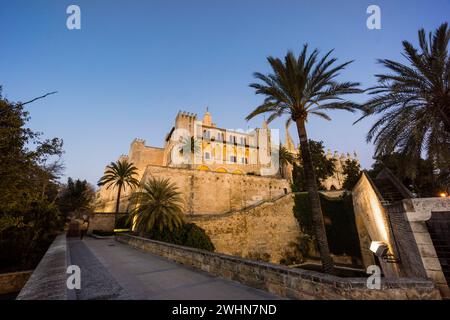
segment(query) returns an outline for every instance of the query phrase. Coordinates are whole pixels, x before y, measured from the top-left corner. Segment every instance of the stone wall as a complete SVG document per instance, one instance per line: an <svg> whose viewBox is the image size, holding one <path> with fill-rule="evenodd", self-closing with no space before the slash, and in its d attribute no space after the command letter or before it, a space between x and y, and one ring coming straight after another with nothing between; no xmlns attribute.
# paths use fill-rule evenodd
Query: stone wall
<svg viewBox="0 0 450 320"><path fill-rule="evenodd" d="M216 252L243 257L269 255L271 262L278 263L284 257L287 250L297 243L300 230L297 220L294 216L293 211L293 207L294 203L292 194L282 195L279 199L262 203L241 211L217 215L188 215L187 220L194 223L204 229L212 241L216 249Z"/></svg>
<svg viewBox="0 0 450 320"><path fill-rule="evenodd" d="M427 276L421 259L419 250L412 230L410 224L406 218L402 201L385 206L388 213L396 243L398 249L398 253L402 270L407 277L415 277L426 278Z"/></svg>
<svg viewBox="0 0 450 320"><path fill-rule="evenodd" d="M427 276L434 281L444 297L450 298L450 289L443 273L442 267L427 226L427 221L429 221L434 213L443 213L450 212L450 198L419 198L417 199L411 199L403 200L402 203L404 210L404 214L409 222L412 230L414 239L418 247L421 261Z"/></svg>
<svg viewBox="0 0 450 320"><path fill-rule="evenodd" d="M291 190L289 184L286 180L274 178L213 172L187 169L152 166L148 166L143 178L145 180L151 177L169 178L171 182L175 183L182 193L185 201L185 211L189 213L202 214L218 214L236 211L264 200L270 200Z"/></svg>
<svg viewBox="0 0 450 320"><path fill-rule="evenodd" d="M287 180L276 178L215 172L198 170L149 165L146 169L142 176L142 181L145 181L151 177L163 178L167 178L178 187L182 195L184 202L184 211L187 213L204 214L220 214L235 211L264 200L269 200L290 191L290 186ZM98 206L96 211L103 212L114 212L116 195L116 189L110 189L108 196L100 197L106 201L102 206ZM125 189L121 198L120 212L126 212L128 208L128 201L130 193L130 189ZM101 189L104 194L106 190Z"/></svg>
<svg viewBox="0 0 450 320"><path fill-rule="evenodd" d="M93 230L110 231L110 232L114 231L115 225L115 220L116 216L115 213L101 213L95 212L97 213L90 214L89 221L89 226L88 231L89 233L93 231Z"/></svg>
<svg viewBox="0 0 450 320"><path fill-rule="evenodd" d="M381 283L381 290L367 289L366 278L342 278L311 271L289 268L268 263L263 263L231 256L155 241L125 234L116 235L116 240L140 249L207 272L220 277L240 282L246 285L265 290L283 297L295 299L383 299L387 300L400 299L440 299L440 294L431 281L414 279L399 279L391 280L383 279Z"/></svg>
<svg viewBox="0 0 450 320"><path fill-rule="evenodd" d="M17 298L17 300L70 300L75 299L75 294L73 290L68 290L66 285L67 275L67 266L70 265L70 255L67 250L66 239L66 235L60 235L55 239L23 288Z"/></svg>
<svg viewBox="0 0 450 320"><path fill-rule="evenodd" d="M450 210L445 212L433 212L431 218L426 222L429 233L431 238L438 258L441 266L442 272L447 283L447 288L450 283ZM441 276L440 281L442 285L444 278L443 280ZM446 295L450 297L448 290Z"/></svg>
<svg viewBox="0 0 450 320"><path fill-rule="evenodd" d="M385 243L389 246L389 252L395 255L396 249L395 242L391 230L388 215L381 201L382 198L368 175L364 172L352 191L352 195L356 224L360 241L362 257L366 267L368 263L373 264L373 255L369 249L371 241L381 241ZM394 263L388 263L380 261L381 266L385 275L391 277L399 277L401 272L398 265Z"/></svg>
<svg viewBox="0 0 450 320"><path fill-rule="evenodd" d="M371 241L382 241L388 244L390 253L397 259L396 263L385 263L382 258L380 262L384 272L388 276L401 276L427 278L432 280L440 290L442 296L450 298L450 290L444 275L441 264L427 226L433 214L438 213L447 215L450 210L450 198L413 198L401 200L393 203L384 200L368 176L364 173L354 188L352 194L358 232L365 266L373 264L373 254L368 250Z"/></svg>

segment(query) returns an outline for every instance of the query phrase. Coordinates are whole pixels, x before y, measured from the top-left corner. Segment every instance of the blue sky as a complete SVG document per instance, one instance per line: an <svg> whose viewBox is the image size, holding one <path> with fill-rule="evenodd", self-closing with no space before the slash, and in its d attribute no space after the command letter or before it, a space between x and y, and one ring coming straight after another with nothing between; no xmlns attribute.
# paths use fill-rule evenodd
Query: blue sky
<svg viewBox="0 0 450 320"><path fill-rule="evenodd" d="M383 71L376 63L377 58L401 59L401 41L406 39L416 43L418 29L434 30L441 23L450 20L450 0L418 1L373 1L356 0L338 1L236 0L122 1L0 0L0 83L7 99L24 101L56 89L57 94L28 106L31 116L30 127L45 133L45 137L57 136L64 140L66 176L86 179L94 184L101 175L105 165L127 151L134 137L144 138L150 145L160 146L179 109L202 114L208 105L215 123L227 129L260 126L262 116L248 123L243 119L262 100L247 85L253 81L252 72L268 72L267 55L283 56L289 48L297 52L305 41L324 52L333 48L340 61L356 60L342 75L342 80L360 81L365 88L374 84L374 74ZM332 112L332 122L311 118L308 124L309 138L324 141L327 148L344 152L357 152L364 167L369 168L372 162L373 147L365 143L365 136L374 118L352 126L358 115L344 112ZM81 7L81 30L67 30L66 25L66 7L75 3ZM371 3L381 7L382 30L370 30L366 28L367 8ZM282 127L282 121L275 121L271 127ZM293 126L291 136L297 137ZM362 102L364 96L355 99Z"/></svg>

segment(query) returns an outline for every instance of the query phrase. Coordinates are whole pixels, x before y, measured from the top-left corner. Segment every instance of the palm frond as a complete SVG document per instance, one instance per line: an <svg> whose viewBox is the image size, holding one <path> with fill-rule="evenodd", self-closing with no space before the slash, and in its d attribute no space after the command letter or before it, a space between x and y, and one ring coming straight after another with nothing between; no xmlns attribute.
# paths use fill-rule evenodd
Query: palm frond
<svg viewBox="0 0 450 320"><path fill-rule="evenodd" d="M352 61L336 65L337 58L330 58L333 50L326 53L323 57L319 58L319 51L314 49L310 54L306 43L297 58L290 50L282 60L271 56L267 58L272 70L269 74L254 73L254 77L260 82L250 84L257 95L262 95L266 98L263 103L254 110L246 117L247 121L262 113L269 113L268 122L287 113L291 119L303 118L305 121L309 114L328 119L325 110L330 109L337 109L353 111L361 106L342 99L342 96L362 92L359 88L359 83L353 82L337 82L335 79Z"/></svg>
<svg viewBox="0 0 450 320"><path fill-rule="evenodd" d="M419 48L415 48L409 41L403 41L403 55L409 63L405 64L387 59L378 60L389 72L376 75L379 84L367 90L372 97L363 105L359 108L363 113L357 122L370 116L379 116L367 136L367 141L374 141L377 157L394 152L398 152L409 158L415 158L426 155L431 160L444 159L450 161L447 150L450 150L450 56L448 52L448 47L450 40L450 30L447 24L442 24L435 32L427 34L422 28L418 33Z"/></svg>
<svg viewBox="0 0 450 320"><path fill-rule="evenodd" d="M183 223L183 202L181 196L176 186L167 179L150 178L142 187L142 190L133 194L131 198L132 209L128 220L133 223L138 232L150 232L156 229L161 231L166 228L171 231L176 228L181 227Z"/></svg>

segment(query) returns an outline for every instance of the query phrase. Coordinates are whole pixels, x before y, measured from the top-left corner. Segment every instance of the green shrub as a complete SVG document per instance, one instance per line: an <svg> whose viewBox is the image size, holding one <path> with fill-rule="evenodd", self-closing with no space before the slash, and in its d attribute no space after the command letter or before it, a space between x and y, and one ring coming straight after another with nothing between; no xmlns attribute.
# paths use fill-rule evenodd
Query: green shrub
<svg viewBox="0 0 450 320"><path fill-rule="evenodd" d="M131 221L127 218L129 217L128 214L124 214L122 215L116 215L115 220L115 229L131 229Z"/></svg>
<svg viewBox="0 0 450 320"><path fill-rule="evenodd" d="M94 235L106 237L104 236L113 236L114 234L114 232L109 231L97 230L93 230L92 232Z"/></svg>
<svg viewBox="0 0 450 320"><path fill-rule="evenodd" d="M57 235L62 232L64 225L64 220L56 205L44 201L33 203L31 212L16 214L8 216L0 214L0 273L24 270L34 269L37 265Z"/></svg>
<svg viewBox="0 0 450 320"><path fill-rule="evenodd" d="M306 234L310 235L314 234L311 210L308 198L308 192L295 193L294 204L294 214L299 223L301 231Z"/></svg>
<svg viewBox="0 0 450 320"><path fill-rule="evenodd" d="M215 248L209 237L204 230L195 224L191 223L186 223L180 228L175 229L172 231L165 229L162 231L154 230L150 233L144 235L154 240L155 240L200 249L212 252L216 249Z"/></svg>

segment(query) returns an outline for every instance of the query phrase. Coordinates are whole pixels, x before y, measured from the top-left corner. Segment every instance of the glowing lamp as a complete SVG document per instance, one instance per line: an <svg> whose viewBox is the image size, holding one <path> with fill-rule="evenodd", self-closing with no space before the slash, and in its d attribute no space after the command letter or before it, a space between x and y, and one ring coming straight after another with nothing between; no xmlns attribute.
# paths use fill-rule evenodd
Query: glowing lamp
<svg viewBox="0 0 450 320"><path fill-rule="evenodd" d="M370 246L370 250L377 256L381 258L386 256L388 252L388 245L385 243L381 241L372 241Z"/></svg>

